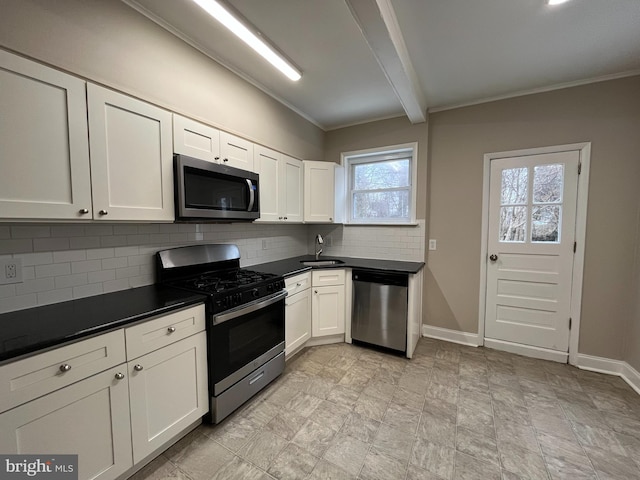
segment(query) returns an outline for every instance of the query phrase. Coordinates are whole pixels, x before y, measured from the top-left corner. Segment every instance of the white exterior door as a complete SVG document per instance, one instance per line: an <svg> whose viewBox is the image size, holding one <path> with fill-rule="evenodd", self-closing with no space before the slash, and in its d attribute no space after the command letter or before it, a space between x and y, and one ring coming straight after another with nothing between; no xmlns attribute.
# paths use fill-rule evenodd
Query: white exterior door
<svg viewBox="0 0 640 480"><path fill-rule="evenodd" d="M490 178L486 308L485 317L485 343L490 346L492 340L559 352L568 352L571 292L572 286L579 159L579 151L559 152L491 160Z"/></svg>

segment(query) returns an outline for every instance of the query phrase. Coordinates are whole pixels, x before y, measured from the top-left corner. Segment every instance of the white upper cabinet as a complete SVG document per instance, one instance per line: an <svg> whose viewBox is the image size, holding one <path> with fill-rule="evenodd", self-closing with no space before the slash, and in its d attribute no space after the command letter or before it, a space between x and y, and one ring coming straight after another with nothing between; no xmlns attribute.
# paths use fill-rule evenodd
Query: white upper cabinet
<svg viewBox="0 0 640 480"><path fill-rule="evenodd" d="M213 162L218 162L220 159L220 131L214 128L173 113L173 132L174 152L177 154L184 154L196 158Z"/></svg>
<svg viewBox="0 0 640 480"><path fill-rule="evenodd" d="M282 181L284 196L282 201L283 215L285 221L303 223L303 162L287 155L282 155L281 163L282 169Z"/></svg>
<svg viewBox="0 0 640 480"><path fill-rule="evenodd" d="M94 219L113 221L174 221L171 113L131 97L88 83L89 136L91 156L91 182L93 194Z"/></svg>
<svg viewBox="0 0 640 480"><path fill-rule="evenodd" d="M249 171L254 171L254 143L226 132L220 131L220 155L222 163L232 167Z"/></svg>
<svg viewBox="0 0 640 480"><path fill-rule="evenodd" d="M299 160L261 146L255 145L254 164L256 171L260 176L260 209L261 215L259 221L298 223L302 223L303 219L302 197L303 181L303 163Z"/></svg>
<svg viewBox="0 0 640 480"><path fill-rule="evenodd" d="M0 50L0 216L4 219L91 219L91 200L89 154L87 131L85 81Z"/></svg>
<svg viewBox="0 0 640 480"><path fill-rule="evenodd" d="M333 162L313 161L304 161L304 223L339 223L343 220L341 210L343 207L343 201L336 201L336 196L340 196L343 192L342 177L343 168Z"/></svg>

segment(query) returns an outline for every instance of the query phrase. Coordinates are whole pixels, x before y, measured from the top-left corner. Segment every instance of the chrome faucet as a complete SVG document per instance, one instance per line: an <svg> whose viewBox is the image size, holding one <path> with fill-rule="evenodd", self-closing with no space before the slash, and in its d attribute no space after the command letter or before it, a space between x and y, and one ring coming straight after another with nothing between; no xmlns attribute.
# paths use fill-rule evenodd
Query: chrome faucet
<svg viewBox="0 0 640 480"><path fill-rule="evenodd" d="M315 259L318 260L320 255L323 251L322 246L324 242L323 237L319 234L317 234L315 240Z"/></svg>

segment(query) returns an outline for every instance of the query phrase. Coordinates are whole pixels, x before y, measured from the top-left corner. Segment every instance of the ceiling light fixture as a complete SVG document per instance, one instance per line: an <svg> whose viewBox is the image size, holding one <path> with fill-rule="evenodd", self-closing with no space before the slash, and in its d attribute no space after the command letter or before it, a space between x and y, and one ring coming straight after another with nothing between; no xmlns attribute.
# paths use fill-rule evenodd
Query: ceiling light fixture
<svg viewBox="0 0 640 480"><path fill-rule="evenodd" d="M222 24L254 50L290 79L296 81L301 78L302 72L281 55L275 48L268 44L232 13L222 4L216 0L192 0L199 6Z"/></svg>
<svg viewBox="0 0 640 480"><path fill-rule="evenodd" d="M550 6L560 5L561 4L565 3L570 0L547 0L547 4Z"/></svg>

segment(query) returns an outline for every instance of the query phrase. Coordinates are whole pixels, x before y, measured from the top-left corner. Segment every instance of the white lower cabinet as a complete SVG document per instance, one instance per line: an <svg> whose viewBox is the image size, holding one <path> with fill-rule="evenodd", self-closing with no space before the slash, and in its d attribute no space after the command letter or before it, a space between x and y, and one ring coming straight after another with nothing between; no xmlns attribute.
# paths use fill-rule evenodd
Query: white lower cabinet
<svg viewBox="0 0 640 480"><path fill-rule="evenodd" d="M345 271L337 269L329 269L325 270L316 270L312 272L312 337L345 334L345 322L346 318L345 313L346 306L345 301Z"/></svg>
<svg viewBox="0 0 640 480"><path fill-rule="evenodd" d="M285 351L286 355L292 354L306 343L311 337L311 300L310 277L310 273L306 273L285 280L287 290L289 293L285 303Z"/></svg>
<svg viewBox="0 0 640 480"><path fill-rule="evenodd" d="M79 479L114 479L133 466L129 417L129 392L126 373L126 364L122 364L8 411L0 415L0 451L6 454L78 454L79 468Z"/></svg>
<svg viewBox="0 0 640 480"><path fill-rule="evenodd" d="M206 333L202 332L133 360L128 363L133 453L134 464L139 462L167 441L204 415L208 409L207 380Z"/></svg>
<svg viewBox="0 0 640 480"><path fill-rule="evenodd" d="M0 390L7 392L9 387L18 392L14 395L7 395L8 401L0 404L0 452L8 454L79 454L79 480L114 480L173 440L208 412L206 335L203 304L163 315L125 329L121 329L11 363L0 367ZM125 337L127 355L125 364Z"/></svg>

